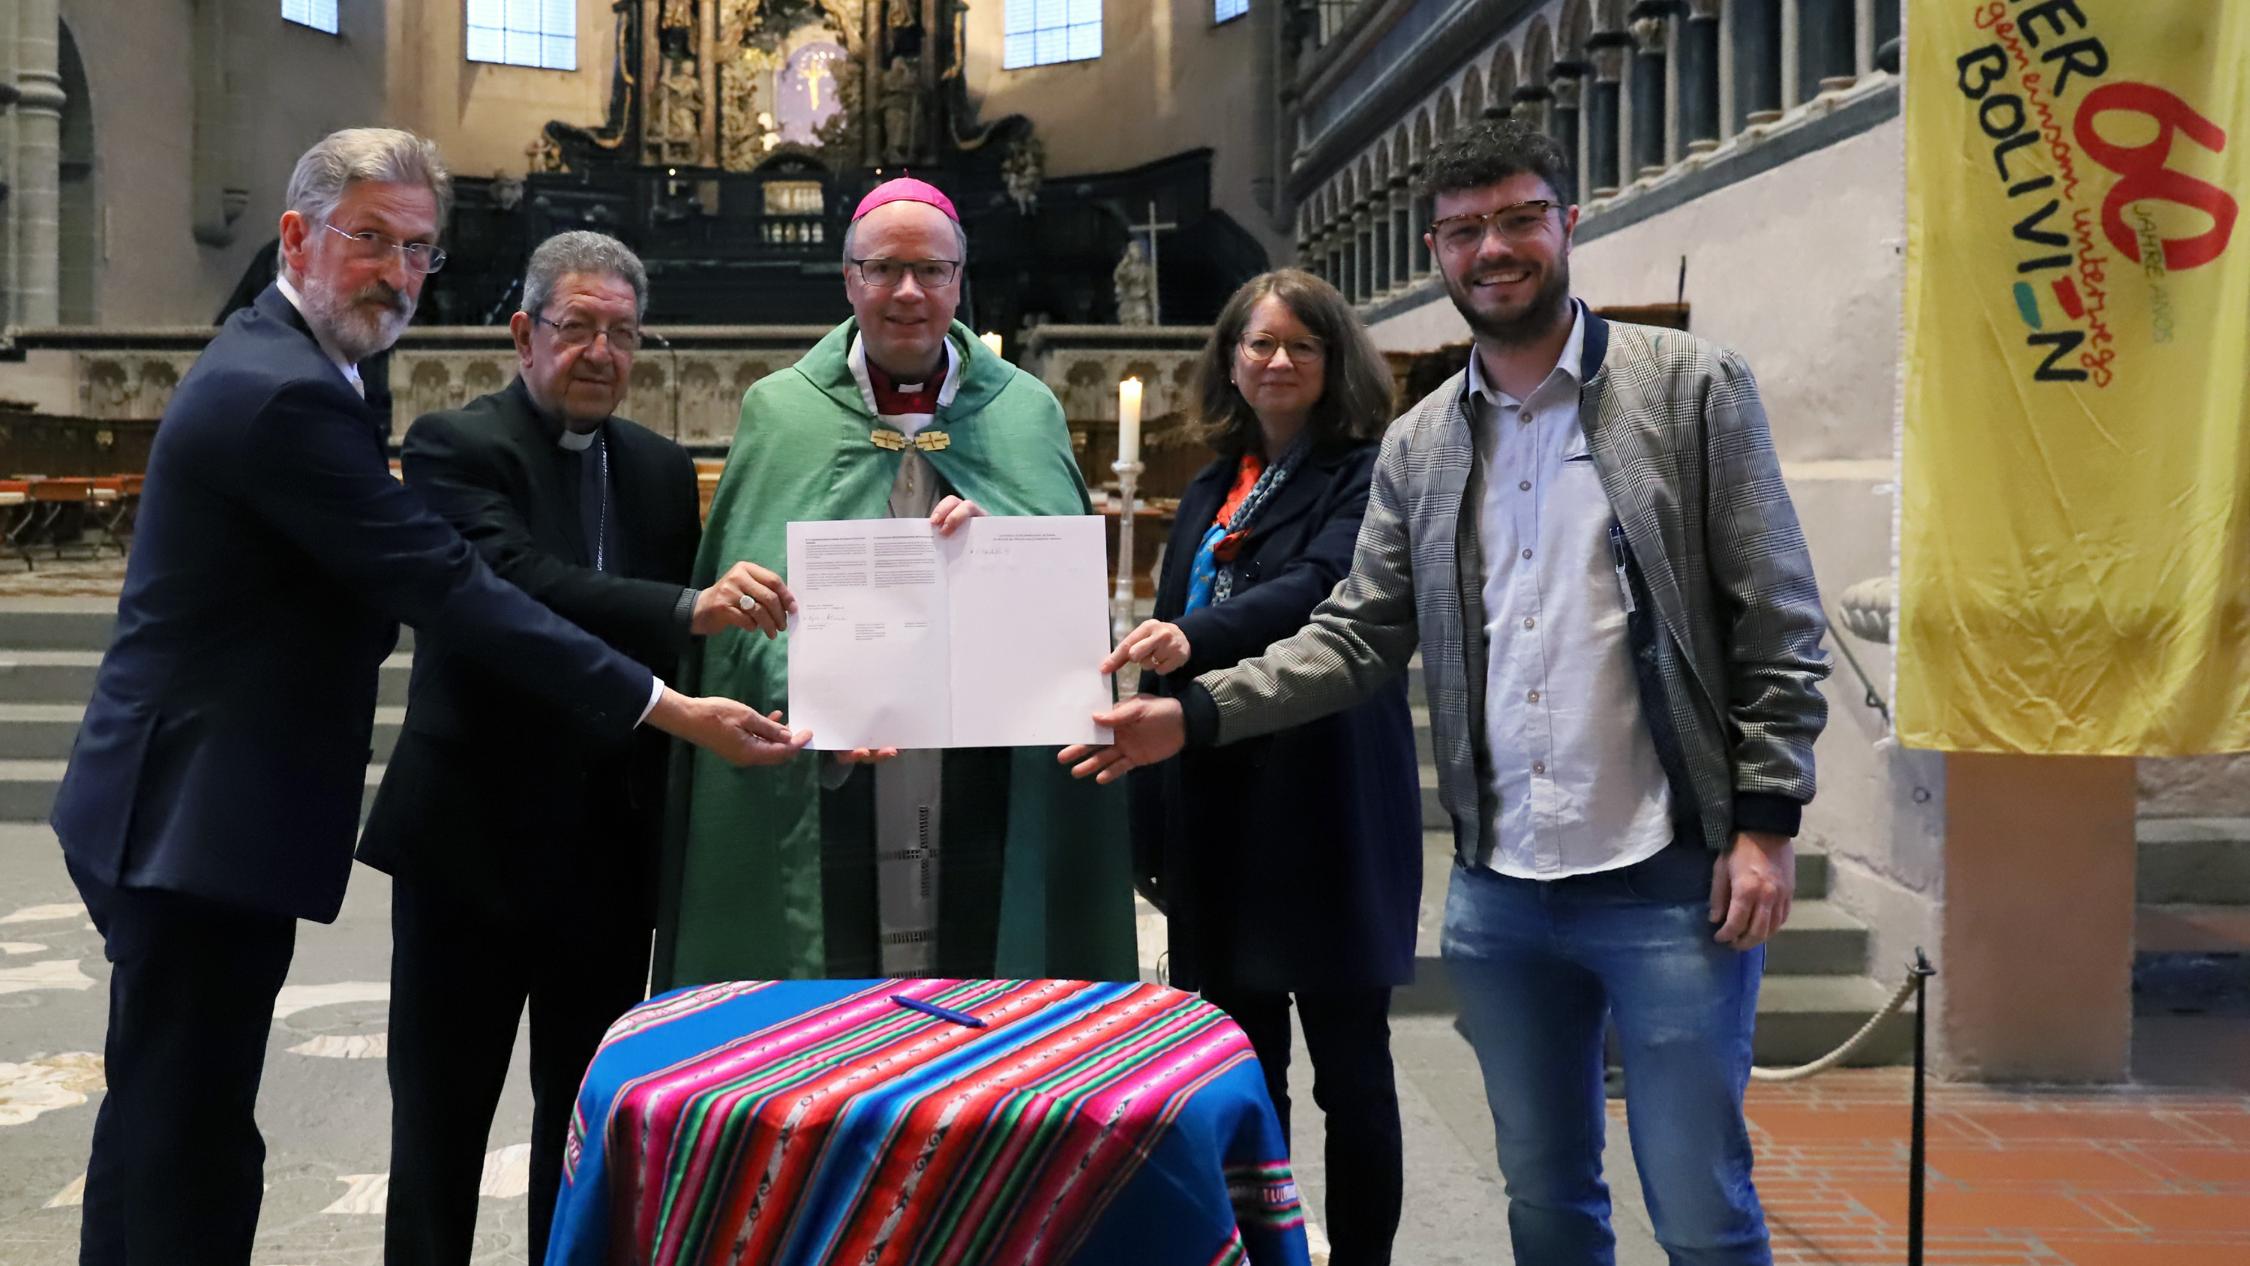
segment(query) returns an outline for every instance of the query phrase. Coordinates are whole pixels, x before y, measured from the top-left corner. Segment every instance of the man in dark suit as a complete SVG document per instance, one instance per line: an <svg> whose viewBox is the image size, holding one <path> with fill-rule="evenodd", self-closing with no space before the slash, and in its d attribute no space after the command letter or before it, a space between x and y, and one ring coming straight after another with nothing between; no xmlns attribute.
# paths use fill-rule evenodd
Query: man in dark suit
<svg viewBox="0 0 2250 1266"><path fill-rule="evenodd" d="M590 735L567 725L549 700L488 672L441 634L419 641L406 721L361 841L359 859L394 876L389 1072L394 1107L384 1260L392 1266L465 1266L473 1246L483 1154L526 1002L531 1014L530 1077L534 1101L529 1201L530 1261L542 1261L578 1085L608 1025L645 996L667 745L652 736ZM570 231L544 242L528 262L523 308L511 320L521 374L505 389L416 421L402 446L404 480L474 545L496 574L656 672L670 672L691 638L735 626L779 631L785 585L767 569L739 563L706 590L687 587L701 533L695 467L681 446L613 413L625 394L646 304L646 271L628 248L604 234Z"/></svg>
<svg viewBox="0 0 2250 1266"><path fill-rule="evenodd" d="M435 245L449 184L433 145L406 132L362 128L331 134L299 159L280 223L282 273L252 307L231 317L178 389L159 428L116 624L52 816L69 867L112 961L105 1097L97 1119L82 1215L82 1263L248 1263L261 1199L263 1148L253 1113L274 1002L292 957L296 920L333 921L343 899L367 763L378 674L402 620L556 705L541 721L622 739L643 722L748 763L784 760L804 739L734 701L688 698L494 576L466 541L388 474L382 421L363 405L355 365L395 341L442 252Z"/></svg>

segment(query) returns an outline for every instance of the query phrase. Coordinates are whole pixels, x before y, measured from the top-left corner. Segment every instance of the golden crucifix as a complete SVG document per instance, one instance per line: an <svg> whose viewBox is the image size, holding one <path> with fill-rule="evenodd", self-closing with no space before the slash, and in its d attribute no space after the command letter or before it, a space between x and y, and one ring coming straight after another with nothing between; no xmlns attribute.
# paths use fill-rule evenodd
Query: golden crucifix
<svg viewBox="0 0 2250 1266"><path fill-rule="evenodd" d="M800 72L807 85L810 108L816 113L821 107L820 81L833 77L827 66L828 58L824 55L816 54L807 58Z"/></svg>

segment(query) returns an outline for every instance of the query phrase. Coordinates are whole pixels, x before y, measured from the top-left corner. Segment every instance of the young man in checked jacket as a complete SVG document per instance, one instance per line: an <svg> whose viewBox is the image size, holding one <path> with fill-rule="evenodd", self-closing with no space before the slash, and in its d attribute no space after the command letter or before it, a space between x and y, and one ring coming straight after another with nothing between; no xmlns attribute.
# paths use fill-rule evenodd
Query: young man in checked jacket
<svg viewBox="0 0 2250 1266"><path fill-rule="evenodd" d="M1182 699L1134 698L1099 719L1116 730L1113 747L1066 749L1063 760L1107 780L1194 744L1228 743L1350 707L1422 652L1441 793L1458 845L1441 946L1487 1084L1517 1261L1562 1266L1613 1262L1608 1193L1601 1176L1604 1022L1613 1016L1622 1041L1631 1140L1657 1237L1674 1264L1770 1263L1742 1109L1765 943L1787 921L1794 884L1792 840L1814 791L1813 742L1825 723L1823 621L1811 564L1749 370L1738 355L1677 332L1606 322L1569 296L1568 252L1579 211L1563 202L1565 158L1553 140L1514 122L1469 127L1433 153L1423 178L1436 212L1427 239L1451 298L1476 335L1470 366L1395 422L1385 438L1352 571L1302 631L1234 668L1203 675Z"/></svg>

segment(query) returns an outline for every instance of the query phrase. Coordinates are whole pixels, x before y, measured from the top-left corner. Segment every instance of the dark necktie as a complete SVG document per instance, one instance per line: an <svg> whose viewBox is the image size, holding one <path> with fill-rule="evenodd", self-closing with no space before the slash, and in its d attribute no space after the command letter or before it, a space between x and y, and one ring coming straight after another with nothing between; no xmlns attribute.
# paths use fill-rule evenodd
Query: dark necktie
<svg viewBox="0 0 2250 1266"><path fill-rule="evenodd" d="M605 437L597 432L591 445L578 454L580 473L579 509L587 559L598 570L606 570L606 454Z"/></svg>

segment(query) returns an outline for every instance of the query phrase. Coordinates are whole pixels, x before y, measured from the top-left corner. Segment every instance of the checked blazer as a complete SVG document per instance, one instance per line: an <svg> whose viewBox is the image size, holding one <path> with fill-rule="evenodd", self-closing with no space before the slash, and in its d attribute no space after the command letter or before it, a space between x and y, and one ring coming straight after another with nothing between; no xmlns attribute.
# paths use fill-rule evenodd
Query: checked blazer
<svg viewBox="0 0 2250 1266"><path fill-rule="evenodd" d="M1752 375L1740 355L1680 332L1606 321L1587 311L1579 414L1593 462L1621 530L1637 615L1629 619L1643 712L1671 780L1682 822L1714 850L1726 848L1736 829L1795 834L1815 788L1813 742L1826 722L1824 622L1809 553L1784 483ZM1299 632L1232 668L1202 674L1182 699L1190 744L1224 743L1289 727L1358 704L1421 652L1441 795L1462 864L1481 865L1490 854L1496 810L1485 748L1485 638L1477 507L1483 497L1464 371L1412 407L1387 430L1351 570Z"/></svg>

